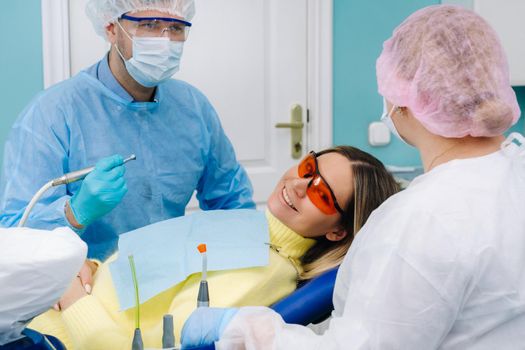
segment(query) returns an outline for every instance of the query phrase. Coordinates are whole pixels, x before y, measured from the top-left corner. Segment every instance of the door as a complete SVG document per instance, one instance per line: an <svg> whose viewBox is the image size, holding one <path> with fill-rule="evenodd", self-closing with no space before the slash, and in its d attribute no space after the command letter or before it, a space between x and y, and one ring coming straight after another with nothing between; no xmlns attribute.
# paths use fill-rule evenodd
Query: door
<svg viewBox="0 0 525 350"><path fill-rule="evenodd" d="M315 0L196 0L196 13L188 40L185 45L180 72L173 77L187 81L202 91L216 108L226 133L232 142L238 158L246 169L254 187L254 199L261 208L283 172L297 162L292 156L300 157L310 150L328 146L331 142L331 8L331 1L324 1L324 6ZM67 4L69 55L69 73L74 74L99 60L108 49L107 43L97 37L84 13L86 0L70 0ZM302 112L303 129L295 136L302 136L302 142L295 141L292 148L292 128L275 128L276 123L289 123L293 105ZM192 200L191 207L197 203ZM57 0L42 0L49 2Z"/></svg>

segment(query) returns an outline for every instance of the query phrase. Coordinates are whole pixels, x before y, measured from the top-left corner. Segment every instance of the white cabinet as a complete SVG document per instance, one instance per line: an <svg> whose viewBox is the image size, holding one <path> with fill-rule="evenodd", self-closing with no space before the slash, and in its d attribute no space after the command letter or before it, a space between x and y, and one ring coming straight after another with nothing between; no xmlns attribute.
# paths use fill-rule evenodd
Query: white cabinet
<svg viewBox="0 0 525 350"><path fill-rule="evenodd" d="M508 58L512 85L525 85L525 31L523 27L525 16L525 0L473 0L474 10L487 20L496 30L505 49Z"/></svg>
<svg viewBox="0 0 525 350"><path fill-rule="evenodd" d="M472 9L488 21L498 34L503 45L508 58L510 71L511 84L516 86L525 85L525 31L522 26L525 22L525 0L442 0L442 4L458 4Z"/></svg>

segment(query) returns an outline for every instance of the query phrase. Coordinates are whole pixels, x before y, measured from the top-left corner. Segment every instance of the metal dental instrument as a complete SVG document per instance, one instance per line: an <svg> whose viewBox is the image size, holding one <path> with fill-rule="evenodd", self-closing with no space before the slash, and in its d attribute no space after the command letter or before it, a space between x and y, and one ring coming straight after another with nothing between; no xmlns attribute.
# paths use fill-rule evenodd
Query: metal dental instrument
<svg viewBox="0 0 525 350"><path fill-rule="evenodd" d="M68 184L74 182L84 179L90 172L94 170L94 167L90 167L67 173L60 177L52 180L47 183L38 190L29 203L24 212L22 217L17 226L19 227L23 227L32 209L36 203L40 198L49 188L60 185L64 184ZM135 160L136 158L135 154L131 154L129 157L123 160L123 164L124 164L131 160Z"/></svg>
<svg viewBox="0 0 525 350"><path fill-rule="evenodd" d="M67 173L60 177L52 180L52 186L57 186L59 185L72 183L83 179L91 172L96 168L93 166L87 168ZM129 161L136 160L135 154L131 154L129 157L123 160L123 164L125 164Z"/></svg>
<svg viewBox="0 0 525 350"><path fill-rule="evenodd" d="M202 257L202 271L201 280L198 293L197 303L197 307L209 307L209 294L207 280L207 265L206 244L201 244L197 247Z"/></svg>
<svg viewBox="0 0 525 350"><path fill-rule="evenodd" d="M140 325L140 301L139 296L138 281L136 276L136 272L133 255L129 255L128 257L132 276L135 294L136 312L135 315L135 326L134 335L132 343L132 350L144 350L143 342L141 334Z"/></svg>

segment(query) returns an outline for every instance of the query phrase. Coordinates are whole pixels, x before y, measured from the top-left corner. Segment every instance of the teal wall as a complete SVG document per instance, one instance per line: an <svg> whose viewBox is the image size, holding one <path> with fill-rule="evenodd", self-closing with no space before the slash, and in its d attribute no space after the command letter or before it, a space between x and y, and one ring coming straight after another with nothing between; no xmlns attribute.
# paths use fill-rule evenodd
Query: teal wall
<svg viewBox="0 0 525 350"><path fill-rule="evenodd" d="M382 147L373 147L368 144L368 126L370 122L378 121L383 110L382 98L377 92L377 86L375 76L375 62L382 49L382 43L391 36L393 29L409 15L418 9L430 5L439 3L439 0L406 0L402 1L380 0L371 1L353 0L334 0L334 135L334 144L350 144L358 147L373 154L387 164L402 165L416 165L420 163L419 156L416 150L404 144L393 136L390 145Z"/></svg>
<svg viewBox="0 0 525 350"><path fill-rule="evenodd" d="M42 54L41 7L40 0L19 0L15 1L4 1L0 13L0 83L2 87L0 95L0 139L0 163L3 158L3 146L12 124L16 117L35 94L43 88Z"/></svg>
<svg viewBox="0 0 525 350"><path fill-rule="evenodd" d="M385 147L372 147L368 145L367 136L368 123L379 119L382 109L382 99L377 93L375 77L375 61L381 50L382 44L391 34L393 29L408 15L419 8L440 2L437 0L405 0L401 1L381 0L334 0L334 144L351 144L371 152L387 164L404 165L416 165L420 163L418 153L394 138L391 144ZM43 88L41 15L40 0L21 0L19 1L6 1L0 14L0 81L3 87L0 99L0 163L3 157L3 146L8 132L15 118L35 94ZM516 90L521 107L525 112L525 87L520 87ZM514 129L525 132L523 117ZM443 0L443 2L451 2L467 4L470 0Z"/></svg>
<svg viewBox="0 0 525 350"><path fill-rule="evenodd" d="M333 135L335 144L350 144L372 153L386 164L399 165L420 165L419 155L416 150L393 137L389 145L382 147L373 147L368 144L368 126L370 122L378 121L383 110L382 99L378 94L375 73L375 62L382 49L382 43L391 36L393 29L415 10L427 6L440 3L440 0L405 0L401 1L381 0L368 1L356 0L334 0L334 128ZM520 87L516 90L521 107L525 112L525 87ZM520 121L513 129L523 133L525 129L522 117ZM468 6L470 0L449 0L449 2Z"/></svg>

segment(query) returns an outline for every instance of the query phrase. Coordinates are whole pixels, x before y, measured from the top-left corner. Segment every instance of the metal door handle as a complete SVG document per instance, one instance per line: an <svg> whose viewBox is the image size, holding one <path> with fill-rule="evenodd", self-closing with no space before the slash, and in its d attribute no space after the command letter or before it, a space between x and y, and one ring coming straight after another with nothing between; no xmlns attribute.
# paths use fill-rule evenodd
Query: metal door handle
<svg viewBox="0 0 525 350"><path fill-rule="evenodd" d="M302 122L294 122L290 123L278 123L274 126L277 128L288 128L297 129L301 129L304 127L304 123Z"/></svg>
<svg viewBox="0 0 525 350"><path fill-rule="evenodd" d="M302 154L302 136L303 132L304 124L302 120L302 108L299 104L295 104L291 107L290 114L290 123L279 123L275 124L275 128L289 128L291 133L291 155L293 159L297 159L301 158Z"/></svg>

